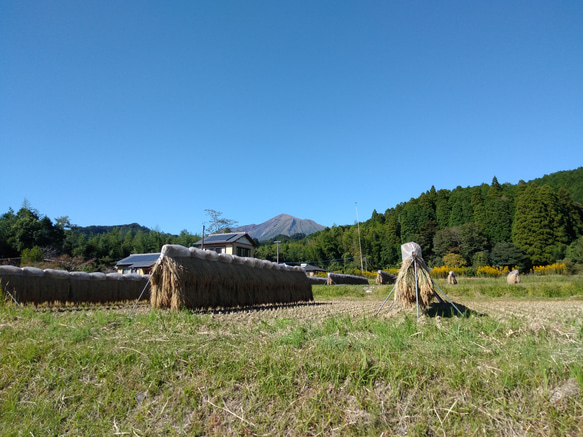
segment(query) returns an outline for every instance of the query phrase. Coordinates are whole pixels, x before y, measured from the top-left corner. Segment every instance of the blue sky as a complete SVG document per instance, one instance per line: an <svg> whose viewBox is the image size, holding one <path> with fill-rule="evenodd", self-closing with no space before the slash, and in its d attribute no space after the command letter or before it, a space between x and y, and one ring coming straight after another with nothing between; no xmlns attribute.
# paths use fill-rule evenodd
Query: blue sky
<svg viewBox="0 0 583 437"><path fill-rule="evenodd" d="M199 232L210 208L243 225L261 223L283 212L328 226L356 223L355 201L361 221L431 189L451 189L498 181L513 183L583 166L583 1L203 1L60 1L0 0L0 213L20 208L25 200L51 220L64 215L79 226L137 223L168 233Z"/></svg>

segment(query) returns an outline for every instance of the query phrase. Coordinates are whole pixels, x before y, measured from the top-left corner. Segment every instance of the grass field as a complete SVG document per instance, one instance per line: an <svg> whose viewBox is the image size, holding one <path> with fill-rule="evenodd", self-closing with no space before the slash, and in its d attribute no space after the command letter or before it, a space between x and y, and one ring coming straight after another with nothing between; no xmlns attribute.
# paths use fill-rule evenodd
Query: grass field
<svg viewBox="0 0 583 437"><path fill-rule="evenodd" d="M398 308L375 315L391 286L314 286L315 303L195 313L152 311L147 304L140 304L129 319L130 306L71 308L21 308L9 302L0 305L0 436L122 435L135 436L184 435L298 435L361 435L365 436L412 435L450 436L455 435L583 435L583 278L563 277L527 278L517 286L507 286L503 279L463 279L455 286L437 283L465 312L464 317L452 316L450 311L436 306L418 320L414 309Z"/></svg>

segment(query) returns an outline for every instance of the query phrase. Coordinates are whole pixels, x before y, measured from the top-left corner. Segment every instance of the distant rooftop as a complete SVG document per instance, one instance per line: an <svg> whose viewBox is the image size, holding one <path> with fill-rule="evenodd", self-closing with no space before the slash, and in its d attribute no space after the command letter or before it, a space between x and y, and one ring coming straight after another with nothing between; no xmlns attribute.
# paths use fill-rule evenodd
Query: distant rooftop
<svg viewBox="0 0 583 437"><path fill-rule="evenodd" d="M149 253L147 254L133 254L117 262L115 265L119 267L124 266L131 266L135 268L143 268L152 266L157 261L160 256L160 253Z"/></svg>
<svg viewBox="0 0 583 437"><path fill-rule="evenodd" d="M204 237L204 244L207 245L228 243L232 243L244 237L248 239L251 244L255 244L254 243L250 236L245 232L238 232L234 233L212 234ZM194 244L198 246L202 245L202 240L200 240Z"/></svg>

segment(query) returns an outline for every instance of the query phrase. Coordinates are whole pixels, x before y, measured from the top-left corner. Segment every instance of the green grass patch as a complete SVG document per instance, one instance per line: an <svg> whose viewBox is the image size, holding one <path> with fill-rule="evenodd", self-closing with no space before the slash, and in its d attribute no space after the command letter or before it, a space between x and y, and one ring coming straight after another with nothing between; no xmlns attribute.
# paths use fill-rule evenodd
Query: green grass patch
<svg viewBox="0 0 583 437"><path fill-rule="evenodd" d="M0 436L65 435L364 435L576 435L583 422L583 322L575 311L537 324L519 317L498 318L475 314L468 317L423 317L418 321L407 311L391 318L337 314L307 319L271 315L269 310L241 313L236 322L219 314L141 310L130 320L125 313L97 309L61 312L43 311L7 305L0 307ZM352 286L345 286L360 299L380 300L390 289L382 287L364 295Z"/></svg>

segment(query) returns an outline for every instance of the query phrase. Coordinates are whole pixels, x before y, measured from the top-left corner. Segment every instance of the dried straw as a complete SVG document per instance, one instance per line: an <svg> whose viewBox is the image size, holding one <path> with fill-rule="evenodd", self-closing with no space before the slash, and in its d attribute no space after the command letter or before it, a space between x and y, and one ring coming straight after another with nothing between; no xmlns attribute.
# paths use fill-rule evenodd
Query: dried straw
<svg viewBox="0 0 583 437"><path fill-rule="evenodd" d="M185 307L190 309L244 306L274 303L286 303L313 300L311 285L303 271L280 266L259 260L243 261L234 256L230 258L214 256L207 257L197 251L187 256L177 255L163 256L158 267L151 278L151 305L156 308L165 307L175 310Z"/></svg>
<svg viewBox="0 0 583 437"><path fill-rule="evenodd" d="M389 273L382 270L378 270L376 280L376 284L382 285L389 284L394 284L396 281L397 277L394 275Z"/></svg>
<svg viewBox="0 0 583 437"><path fill-rule="evenodd" d="M356 285L368 285L369 283L368 279L361 276L351 275L332 273L328 273L327 285L349 284Z"/></svg>
<svg viewBox="0 0 583 437"><path fill-rule="evenodd" d="M410 259L403 261L397 277L397 285L395 299L399 301L405 306L413 306L417 304L416 293L418 291L419 300L419 304L422 308L426 308L435 296L434 284L430 274L429 269L422 258L416 254ZM417 273L417 281L415 276Z"/></svg>
<svg viewBox="0 0 583 437"><path fill-rule="evenodd" d="M516 270L514 270L508 274L507 277L507 283L510 284L516 284L520 283L520 279L519 272Z"/></svg>

